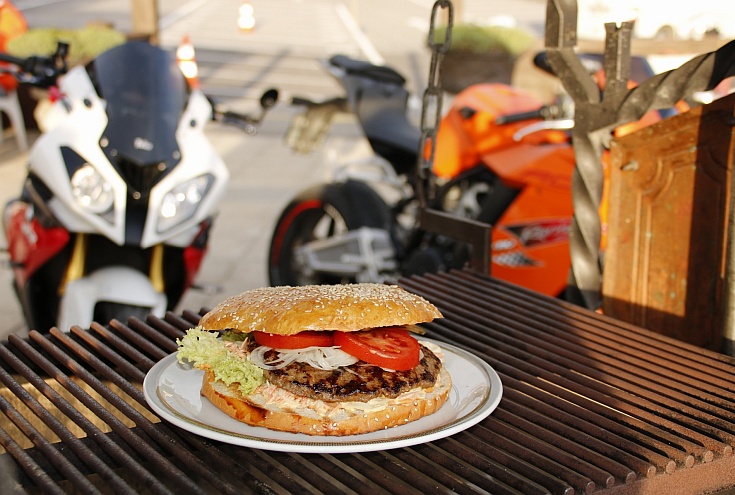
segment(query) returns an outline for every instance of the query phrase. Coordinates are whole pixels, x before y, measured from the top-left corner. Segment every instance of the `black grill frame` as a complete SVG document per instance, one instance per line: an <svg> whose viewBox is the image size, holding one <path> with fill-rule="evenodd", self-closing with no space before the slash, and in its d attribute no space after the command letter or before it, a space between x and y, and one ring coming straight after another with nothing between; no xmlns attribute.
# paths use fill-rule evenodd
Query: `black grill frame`
<svg viewBox="0 0 735 495"><path fill-rule="evenodd" d="M735 359L691 346L469 271L454 272L401 279L398 284L435 302L446 317L425 325L428 336L460 346L488 361L501 376L505 393L499 407L484 421L451 437L403 449L350 454L297 454L244 448L205 439L158 420L146 404L141 389L142 378L156 362L176 350L175 340L198 322L201 312L168 313L165 317L90 325L90 329L72 328L71 333L32 331L27 339L12 337L0 346L0 411L0 444L6 452L0 459L13 459L22 491L33 493L357 493L361 494L442 492L520 494L625 493L683 493L735 487Z"/></svg>

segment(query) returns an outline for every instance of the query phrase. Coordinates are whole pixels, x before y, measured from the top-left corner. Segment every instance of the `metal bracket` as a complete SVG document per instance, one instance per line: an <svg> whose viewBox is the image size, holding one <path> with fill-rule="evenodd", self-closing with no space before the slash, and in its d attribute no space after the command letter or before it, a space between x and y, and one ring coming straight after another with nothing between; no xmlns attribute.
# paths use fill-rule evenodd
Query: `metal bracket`
<svg viewBox="0 0 735 495"><path fill-rule="evenodd" d="M545 41L549 62L575 103L575 124L573 139L577 166L572 178L574 214L570 235L571 270L569 299L594 310L601 306L602 257L600 252L601 226L598 210L602 198L603 182L602 154L612 140L612 132L616 127L639 119L649 111L674 107L677 102L698 91L706 91L714 88L724 79L735 74L735 40L717 50L694 58L677 69L653 76L636 87L629 89L631 38L634 23L626 21L619 26L611 23L605 25L604 66L606 83L603 92L583 66L574 50L577 40L577 0L548 0Z"/></svg>
<svg viewBox="0 0 735 495"><path fill-rule="evenodd" d="M470 219L460 217L444 212L428 208L421 208L420 215L420 223L421 229L436 234L445 235L459 241L470 244L472 257L471 268L478 273L490 274L491 232L491 225Z"/></svg>

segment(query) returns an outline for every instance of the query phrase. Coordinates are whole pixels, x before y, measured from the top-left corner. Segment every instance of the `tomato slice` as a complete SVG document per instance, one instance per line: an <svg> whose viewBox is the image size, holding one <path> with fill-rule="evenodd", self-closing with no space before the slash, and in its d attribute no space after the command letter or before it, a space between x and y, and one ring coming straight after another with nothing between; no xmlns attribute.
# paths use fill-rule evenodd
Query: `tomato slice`
<svg viewBox="0 0 735 495"><path fill-rule="evenodd" d="M404 328L398 327L382 327L363 331L353 332L334 332L334 346L340 346L342 350L363 361L383 368L395 370L409 370L418 365L420 356L420 347L417 340Z"/></svg>
<svg viewBox="0 0 735 495"><path fill-rule="evenodd" d="M267 333L267 332L254 331L252 333L256 342L261 345L277 349L297 349L315 346L324 347L328 347L334 345L331 331L305 331L292 335L287 336Z"/></svg>

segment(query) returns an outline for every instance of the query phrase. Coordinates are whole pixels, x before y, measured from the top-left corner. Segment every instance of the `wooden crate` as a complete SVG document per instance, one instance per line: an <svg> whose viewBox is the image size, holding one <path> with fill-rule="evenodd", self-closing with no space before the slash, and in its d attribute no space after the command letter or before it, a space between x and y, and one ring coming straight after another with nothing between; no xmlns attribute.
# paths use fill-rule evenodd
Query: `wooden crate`
<svg viewBox="0 0 735 495"><path fill-rule="evenodd" d="M735 94L670 118L614 141L611 147L610 202L607 243L603 276L603 310L608 315L699 346L721 350L725 315L725 279L732 178Z"/></svg>

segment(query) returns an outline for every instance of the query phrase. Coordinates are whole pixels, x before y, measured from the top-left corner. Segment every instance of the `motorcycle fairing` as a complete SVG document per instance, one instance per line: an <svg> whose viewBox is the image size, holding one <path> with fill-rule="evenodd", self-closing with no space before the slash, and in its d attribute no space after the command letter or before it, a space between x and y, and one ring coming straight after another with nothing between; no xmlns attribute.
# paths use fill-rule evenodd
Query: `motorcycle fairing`
<svg viewBox="0 0 735 495"><path fill-rule="evenodd" d="M488 83L474 85L457 95L450 108L440 122L436 141L435 158L433 171L438 177L447 178L455 177L479 163L482 155L503 147L515 147L517 143L512 139L516 132L528 125L528 121L498 125L494 121L503 115L534 110L540 107L542 103L527 92L501 84Z"/></svg>
<svg viewBox="0 0 735 495"><path fill-rule="evenodd" d="M149 206L140 244L144 247L152 246L165 237L167 244L180 247L186 247L194 241L202 223L215 208L225 193L230 174L227 167L202 130L211 116L211 104L200 90L193 90L186 108L176 130L176 140L180 145L181 159L173 171L165 176L151 189L148 202ZM166 194L179 185L201 176L203 172L202 163L207 163L206 173L213 179L207 192L198 203L196 211L191 217L165 232L158 232L158 216Z"/></svg>
<svg viewBox="0 0 735 495"><path fill-rule="evenodd" d="M78 66L70 70L62 79L62 87L65 97L54 103L49 115L51 119L56 119L58 114L65 113L66 125L49 125L49 131L40 135L29 156L29 170L36 176L55 194L49 202L49 207L62 224L67 226L69 230L81 232L100 232L120 245L124 240L124 216L126 200L126 186L122 179L111 166L99 145L99 141L107 124L104 103L99 99L89 78L83 67ZM95 214L81 207L74 199L66 165L49 167L48 163L64 163L63 148L70 148L87 162L94 165L96 170L111 186L114 192L112 211L107 215Z"/></svg>
<svg viewBox="0 0 735 495"><path fill-rule="evenodd" d="M201 129L211 117L212 106L199 90L191 91L186 107L160 115L148 112L135 116L135 121L145 128L154 128L152 137L142 136L140 129L126 135L119 126L108 127L109 120L106 111L108 103L100 98L85 67L77 66L61 78L60 85L64 97L55 102L47 113L46 132L40 136L30 155L30 171L52 190L54 195L49 204L50 211L71 231L87 233L100 233L119 245L131 243L147 248L161 242L184 248L193 241L201 224L223 195L229 172ZM47 166L49 162L64 161L60 149L69 148L93 167L112 187L114 198L111 210L100 214L91 212L78 204L73 195L69 177L64 174L67 166ZM213 177L213 184L194 214L165 232L158 232L156 226L163 199L172 188L202 174L202 163L208 164L207 172ZM119 156L123 150L130 154L130 163L137 161L151 167L150 161L167 172L156 177L157 181L150 191L143 191L138 201L144 201L142 214L128 216L128 208L134 193L141 193L128 186L110 160L109 155ZM169 132L176 138L165 137L161 146L153 142L153 149L145 150L164 127L172 125L176 129ZM168 107L175 107L180 104L179 98L170 97ZM146 125L140 121L144 115L154 121ZM145 225L127 225L128 220L141 223L145 218ZM163 77L158 80L166 84L170 77ZM111 132L118 137L113 140L106 135ZM62 115L66 125L58 125ZM159 93L166 93L166 88L158 88ZM105 52L103 59L111 63ZM160 109L166 106L153 106Z"/></svg>
<svg viewBox="0 0 735 495"><path fill-rule="evenodd" d="M478 163L482 163L506 184L511 187L521 188L530 186L545 188L551 188L571 191L571 181L576 162L573 148L567 144L546 144L542 146L523 143L519 143L512 148L502 149L480 155Z"/></svg>
<svg viewBox="0 0 735 495"><path fill-rule="evenodd" d="M64 296L61 300L59 310L58 327L63 331L69 331L71 325L89 326L94 319L94 310L97 303L103 301L112 301L133 306L149 308L152 315L163 316L167 305L167 300L165 295L154 290L147 276L136 270L123 266L112 266L99 269L90 275L73 281L66 285Z"/></svg>
<svg viewBox="0 0 735 495"><path fill-rule="evenodd" d="M104 147L114 160L127 161L139 167L157 167L164 163L169 170L179 160L178 145L175 135L188 99L188 87L172 53L165 51L145 42L134 42L120 45L103 53L88 64L87 71L101 99L105 102L108 122L103 134L108 144Z"/></svg>
<svg viewBox="0 0 735 495"><path fill-rule="evenodd" d="M571 196L571 179L575 165L574 152L570 145L548 144L542 145L518 144L515 148L503 149L482 155L482 163L496 174L502 182L519 189L519 194L493 226L492 237L492 258L491 273L498 278L509 280L547 295L557 296L565 290L570 262L568 243L573 208Z"/></svg>
<svg viewBox="0 0 735 495"><path fill-rule="evenodd" d="M15 200L8 204L5 209L4 225L9 255L14 265L15 278L19 285L24 285L29 278L50 259L60 252L68 243L70 239L69 233L63 227L53 227L45 228L33 215L33 206L23 201Z"/></svg>

